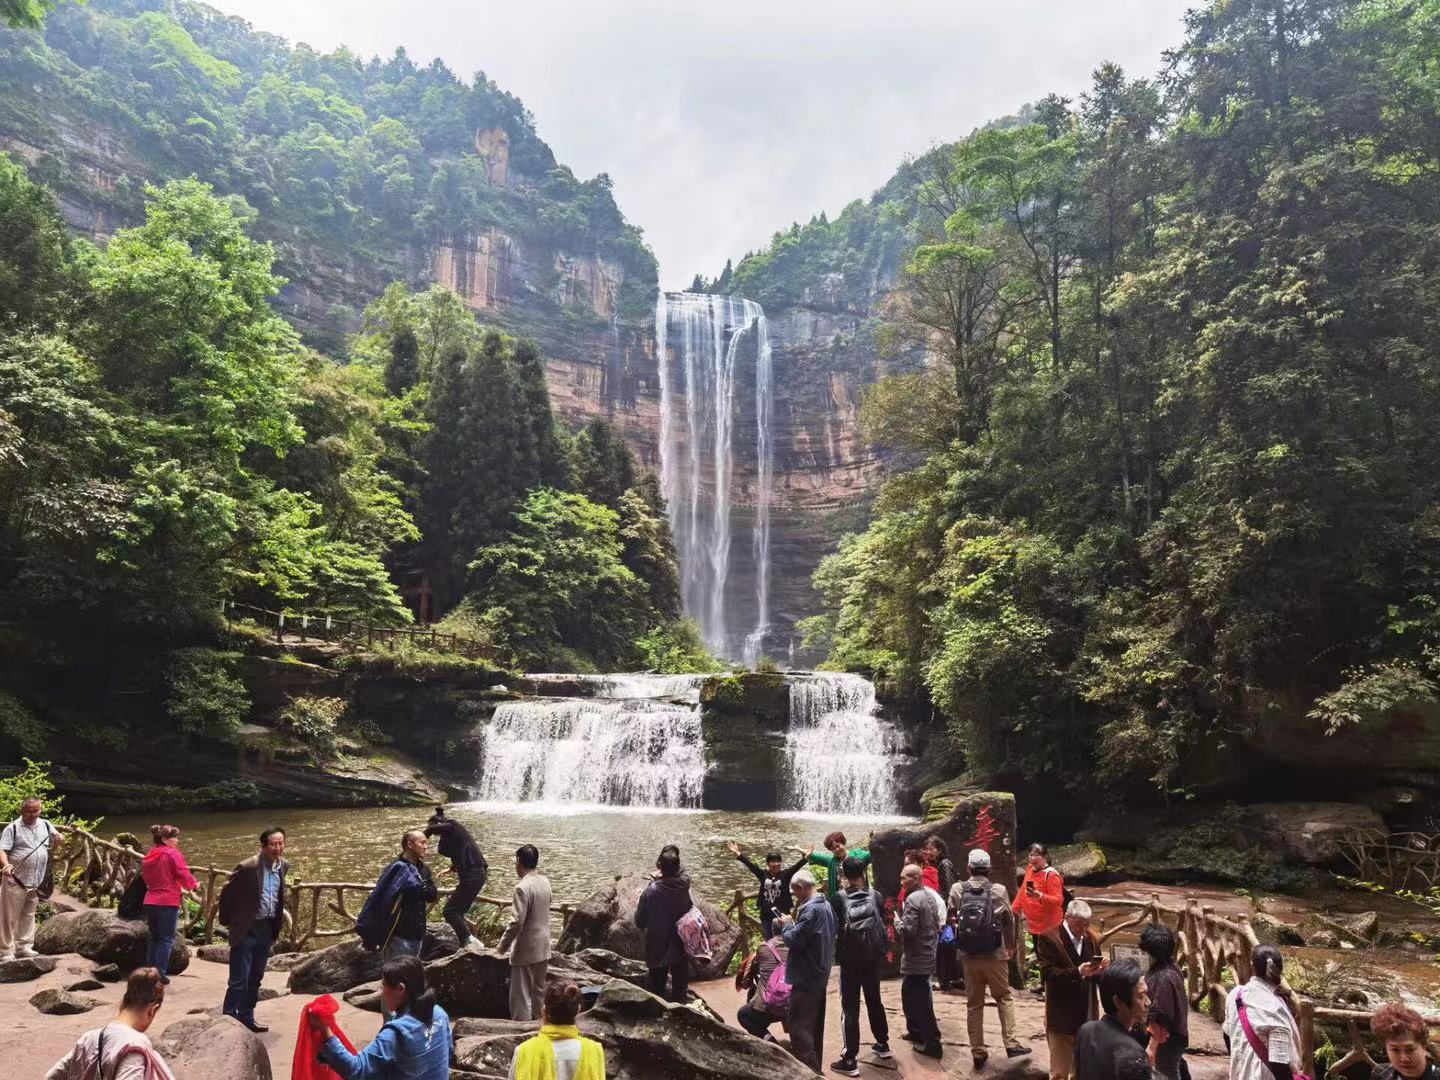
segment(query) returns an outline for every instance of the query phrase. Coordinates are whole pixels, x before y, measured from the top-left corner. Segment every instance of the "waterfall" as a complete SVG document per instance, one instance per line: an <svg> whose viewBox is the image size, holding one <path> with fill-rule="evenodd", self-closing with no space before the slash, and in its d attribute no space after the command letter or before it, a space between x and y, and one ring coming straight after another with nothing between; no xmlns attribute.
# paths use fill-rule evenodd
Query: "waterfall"
<svg viewBox="0 0 1440 1080"><path fill-rule="evenodd" d="M848 674L818 673L791 676L789 690L790 725L786 740L788 804L791 809L836 814L881 815L896 814L895 777L899 738L894 727L879 716L874 685L862 677Z"/></svg>
<svg viewBox="0 0 1440 1080"><path fill-rule="evenodd" d="M699 807L705 773L700 714L695 708L650 700L596 698L543 700L500 704L484 732L484 750L478 797L489 802L634 806L665 808Z"/></svg>
<svg viewBox="0 0 1440 1080"><path fill-rule="evenodd" d="M743 298L691 293L660 293L656 306L656 334L661 406L660 435L661 478L679 559L684 610L696 619L709 646L720 654L731 654L737 641L744 640L743 654L750 664L760 655L768 625L769 589L769 509L773 471L773 440L771 432L773 385L768 325L761 305ZM728 611L735 467L734 436L737 374L740 352L753 342L756 360L756 502L751 540L756 566L756 625L749 632L732 628ZM677 350L675 376L669 351L673 341ZM672 338L672 323L679 333Z"/></svg>

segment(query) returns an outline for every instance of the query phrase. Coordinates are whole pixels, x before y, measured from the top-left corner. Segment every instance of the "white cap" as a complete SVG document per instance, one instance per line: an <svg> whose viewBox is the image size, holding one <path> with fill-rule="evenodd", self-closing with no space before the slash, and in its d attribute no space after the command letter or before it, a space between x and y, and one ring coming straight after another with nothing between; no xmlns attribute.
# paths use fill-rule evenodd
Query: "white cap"
<svg viewBox="0 0 1440 1080"><path fill-rule="evenodd" d="M970 851L968 858L968 866L972 868L988 871L991 867L991 856L986 850L976 848Z"/></svg>

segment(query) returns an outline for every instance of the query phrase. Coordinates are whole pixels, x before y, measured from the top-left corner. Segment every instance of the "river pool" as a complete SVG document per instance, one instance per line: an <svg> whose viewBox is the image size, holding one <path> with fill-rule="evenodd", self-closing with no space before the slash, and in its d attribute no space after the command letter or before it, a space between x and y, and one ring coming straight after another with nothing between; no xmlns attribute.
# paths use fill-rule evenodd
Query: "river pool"
<svg viewBox="0 0 1440 1080"><path fill-rule="evenodd" d="M839 828L853 842L863 843L869 832L909 818L852 819L812 815L584 807L465 803L449 805L447 812L471 831L492 867L486 895L505 896L513 876L513 851L523 843L535 843L541 851L541 870L549 876L557 900L579 900L616 874L651 868L662 845L676 843L693 881L706 896L717 900L739 888L751 891L755 879L725 849L731 839L759 863L770 848L784 850L793 845L818 846L826 833ZM148 846L150 825L160 820L182 829L181 847L192 867L211 865L227 870L257 850L259 830L274 823L287 830L287 855L303 881L370 882L397 852L403 830L424 824L429 812L414 808L332 809L285 808L279 810L107 817L99 831L104 836L131 830ZM431 855L436 870L448 866L448 861Z"/></svg>

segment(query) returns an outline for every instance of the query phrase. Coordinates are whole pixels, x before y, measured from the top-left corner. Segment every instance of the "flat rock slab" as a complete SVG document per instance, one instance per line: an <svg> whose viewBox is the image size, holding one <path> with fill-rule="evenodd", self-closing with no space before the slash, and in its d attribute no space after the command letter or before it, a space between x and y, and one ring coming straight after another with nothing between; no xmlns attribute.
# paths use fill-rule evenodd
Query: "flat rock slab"
<svg viewBox="0 0 1440 1080"><path fill-rule="evenodd" d="M126 977L117 964L111 963L96 966L91 974L98 980L111 983L120 981Z"/></svg>
<svg viewBox="0 0 1440 1080"><path fill-rule="evenodd" d="M100 990L104 989L106 984L94 978L87 977L67 984L64 989L68 992L74 993Z"/></svg>
<svg viewBox="0 0 1440 1080"><path fill-rule="evenodd" d="M49 1015L74 1015L88 1012L103 1003L98 1000L71 993L65 990L52 988L38 992L29 999L29 1003L42 1013Z"/></svg>
<svg viewBox="0 0 1440 1080"><path fill-rule="evenodd" d="M55 970L57 963L54 957L37 956L16 959L0 962L0 983L11 983L29 981Z"/></svg>

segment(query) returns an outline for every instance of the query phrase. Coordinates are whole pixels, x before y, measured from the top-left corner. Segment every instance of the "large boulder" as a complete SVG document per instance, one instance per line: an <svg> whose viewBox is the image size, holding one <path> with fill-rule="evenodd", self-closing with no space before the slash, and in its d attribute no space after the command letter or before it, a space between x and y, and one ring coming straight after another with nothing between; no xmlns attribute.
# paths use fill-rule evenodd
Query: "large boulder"
<svg viewBox="0 0 1440 1080"><path fill-rule="evenodd" d="M378 979L384 962L383 951L367 949L357 938L352 938L309 954L291 969L287 984L290 992L300 994L337 994ZM430 923L427 927L421 959L426 961L454 954L458 949L454 931L445 923Z"/></svg>
<svg viewBox="0 0 1440 1080"><path fill-rule="evenodd" d="M267 1048L261 1039L232 1017L199 1015L179 1020L166 1028L155 1043L156 1049L166 1058L178 1080L274 1080Z"/></svg>
<svg viewBox="0 0 1440 1080"><path fill-rule="evenodd" d="M490 949L468 949L426 964L427 983L435 992L438 1001L452 1017L503 1018L509 1015L509 993L510 963L508 958ZM548 966L547 983L563 980L577 983L582 987L603 985L608 979L571 955L555 953ZM369 1007L358 999L351 1002L361 1007Z"/></svg>
<svg viewBox="0 0 1440 1080"><path fill-rule="evenodd" d="M605 1048L607 1077L611 1080L748 1080L757 1076L772 1080L812 1080L814 1074L778 1045L760 1040L695 1008L671 1004L625 981L613 980L604 986L594 1008L580 1016L578 1023L582 1035L599 1040ZM481 1022L466 1021L456 1025L456 1071L505 1076L515 1047L531 1034L532 1029L504 1021Z"/></svg>
<svg viewBox="0 0 1440 1080"><path fill-rule="evenodd" d="M928 816L920 826L904 826L876 832L869 841L874 886L887 898L897 896L904 852L908 849L921 847L929 836L937 836L944 842L958 874L964 874L968 852L978 847L991 854L991 881L1005 884L1012 894L1016 891L1016 850L1015 797L1008 792L986 792L948 795L926 792Z"/></svg>
<svg viewBox="0 0 1440 1080"><path fill-rule="evenodd" d="M561 952L570 953L589 948L605 949L627 959L644 962L645 956L643 932L635 926L634 919L640 895L651 880L650 874L630 873L595 891L578 906L562 934L558 947ZM709 925L713 956L710 962L691 961L691 979L701 981L723 977L740 943L740 928L695 889L691 895Z"/></svg>
<svg viewBox="0 0 1440 1080"><path fill-rule="evenodd" d="M1277 850L1292 861L1318 866L1335 864L1341 857L1341 841L1349 834L1360 831L1385 832L1384 821L1375 810L1367 806L1349 803L1298 802L1253 804L1245 808L1244 818L1246 830L1256 842Z"/></svg>
<svg viewBox="0 0 1440 1080"><path fill-rule="evenodd" d="M1060 873L1067 884L1082 883L1105 873L1108 868L1105 852L1098 844L1086 842L1055 847L1050 849L1050 862Z"/></svg>
<svg viewBox="0 0 1440 1080"><path fill-rule="evenodd" d="M40 953L50 955L77 953L101 965L113 963L125 972L143 966L146 959L148 932L144 920L123 920L112 910L88 909L82 911L59 914L45 921L37 930L35 947ZM186 970L190 961L190 950L183 937L177 936L166 973L173 976Z"/></svg>

